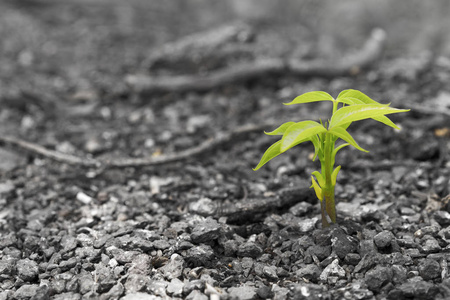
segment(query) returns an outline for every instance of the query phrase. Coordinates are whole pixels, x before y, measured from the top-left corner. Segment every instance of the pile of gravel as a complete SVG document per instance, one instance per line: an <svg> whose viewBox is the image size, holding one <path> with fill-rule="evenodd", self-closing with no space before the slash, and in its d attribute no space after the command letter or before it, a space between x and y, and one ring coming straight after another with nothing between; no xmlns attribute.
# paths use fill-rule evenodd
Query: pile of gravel
<svg viewBox="0 0 450 300"><path fill-rule="evenodd" d="M0 185L0 193L3 199L2 218L2 234L0 238L0 299L164 299L168 298L199 299L448 299L450 295L450 281L448 271L448 252L450 248L450 214L444 210L427 211L423 208L431 201L427 195L416 191L407 197L401 195L394 201L386 201L389 197L361 200L359 193L354 196L355 201L338 203L337 209L340 214L340 224L321 230L318 206L303 202L281 212L268 213L260 222L244 222L229 225L224 217L203 217L196 212L206 210L204 199L195 199L183 206L169 195L187 186L166 181L159 190L148 190L149 179L144 176L138 181L131 181L124 185L112 185L99 191L94 199L72 187L63 185L23 184L23 179L12 180ZM348 185L339 193L343 194L357 191ZM42 192L37 196L31 192L38 187ZM165 183L170 189L164 190Z"/></svg>

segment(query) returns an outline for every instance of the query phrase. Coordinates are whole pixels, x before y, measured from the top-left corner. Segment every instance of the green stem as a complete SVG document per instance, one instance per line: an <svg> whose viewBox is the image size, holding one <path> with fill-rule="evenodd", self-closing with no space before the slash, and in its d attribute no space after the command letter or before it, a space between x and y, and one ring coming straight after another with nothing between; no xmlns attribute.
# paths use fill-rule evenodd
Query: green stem
<svg viewBox="0 0 450 300"><path fill-rule="evenodd" d="M321 202L322 226L324 227L328 227L329 223L327 219L327 215L333 223L336 223L335 196L335 187L332 181L332 172L334 168L334 164L335 160L333 152L335 147L335 141L331 133L326 132L322 136L323 157L321 157L321 167L322 175L325 181L325 185L321 187L322 191L323 198ZM336 101L333 101L333 108L332 115L334 115L337 110L338 104Z"/></svg>
<svg viewBox="0 0 450 300"><path fill-rule="evenodd" d="M328 227L330 226L327 219L326 214L326 208L324 204L324 201L320 201L321 207L322 222L322 226L323 228Z"/></svg>
<svg viewBox="0 0 450 300"><path fill-rule="evenodd" d="M334 159L333 155L334 145L335 144L332 138L332 134L326 133L325 137L324 150L324 164L323 169L324 173L325 185L326 186L322 187L323 198L322 202L326 202L324 204L327 215L328 215L333 223L336 223L336 212L335 207L334 186L332 182L332 178L331 176L334 166Z"/></svg>

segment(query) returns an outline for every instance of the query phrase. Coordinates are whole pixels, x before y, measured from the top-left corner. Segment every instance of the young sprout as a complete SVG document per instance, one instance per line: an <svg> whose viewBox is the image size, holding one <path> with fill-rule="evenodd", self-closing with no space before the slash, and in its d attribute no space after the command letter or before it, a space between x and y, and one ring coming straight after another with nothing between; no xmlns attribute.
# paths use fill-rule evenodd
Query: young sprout
<svg viewBox="0 0 450 300"><path fill-rule="evenodd" d="M347 130L352 122L368 119L373 119L396 129L400 129L385 115L396 113L406 112L410 109L399 109L391 107L387 104L380 104L358 90L349 89L341 92L336 99L326 92L320 91L309 92L301 95L285 105L289 105L325 101L332 101L332 117L324 123L312 121L290 122L285 123L273 131L264 133L268 135L278 135L282 138L269 147L263 155L259 163L254 169L256 171L270 160L299 144L310 141L314 145L315 151L313 161L318 157L321 165L321 171L314 171L311 176L312 183L315 193L321 204L322 226L329 227L328 215L331 222L336 223L335 196L335 190L336 180L341 166L334 167L336 153L343 148L350 145L363 152L369 152L359 146ZM346 142L336 146L337 139L341 139Z"/></svg>

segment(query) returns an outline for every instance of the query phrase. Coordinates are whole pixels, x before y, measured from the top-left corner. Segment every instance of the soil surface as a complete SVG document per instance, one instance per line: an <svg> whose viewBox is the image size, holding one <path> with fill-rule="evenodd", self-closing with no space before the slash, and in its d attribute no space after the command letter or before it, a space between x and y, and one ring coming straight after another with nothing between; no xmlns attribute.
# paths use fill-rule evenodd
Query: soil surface
<svg viewBox="0 0 450 300"><path fill-rule="evenodd" d="M173 93L137 93L125 83L128 74L183 74L223 67L223 63L211 66L192 59L195 69L176 70L169 65L154 71L148 69L148 58L164 43L213 27L213 22L196 9L176 17L180 3L148 7L136 0L134 6L88 1L82 6L68 1L61 5L51 1L7 1L0 3L0 104L0 134L25 141L86 161L120 161L131 158L162 158L193 149L215 138L222 141L181 159L144 166L114 167L63 163L19 143L3 142L0 151L0 299L436 299L450 299L449 257L450 247L450 155L450 58L425 52L403 57L385 56L370 67L344 77L269 75L248 81L226 84L208 91ZM274 139L262 133L275 127L236 131L243 126L326 118L331 109L326 103L287 107L281 104L306 91L323 90L334 95L347 88L359 89L378 101L413 111L391 117L401 128L400 132L373 121L359 122L348 129L369 154L348 148L340 152L336 163L342 166L336 189L338 224L321 229L320 207L310 188L310 174L320 166L311 160L312 145L299 146L270 162L256 173L252 170ZM305 59L322 58L313 48L319 41L306 25L279 24L255 26L256 52L243 51L240 60L273 56L296 55ZM364 38L354 45L342 45L339 54L355 50L363 44ZM285 49L296 42L293 35L303 40L297 54ZM221 19L214 18L215 26L231 21L225 13ZM202 25L187 25L192 18L202 19Z"/></svg>

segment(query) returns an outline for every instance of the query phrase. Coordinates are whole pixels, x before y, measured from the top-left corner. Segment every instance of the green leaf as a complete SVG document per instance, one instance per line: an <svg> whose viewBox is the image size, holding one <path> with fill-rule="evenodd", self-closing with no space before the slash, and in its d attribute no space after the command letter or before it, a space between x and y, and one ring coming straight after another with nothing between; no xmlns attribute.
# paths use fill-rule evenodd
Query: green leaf
<svg viewBox="0 0 450 300"><path fill-rule="evenodd" d="M332 185L334 186L336 185L337 177L338 174L341 168L341 166L337 166L339 167L336 167L333 171L331 175Z"/></svg>
<svg viewBox="0 0 450 300"><path fill-rule="evenodd" d="M283 124L276 129L270 132L265 132L266 135L283 135L287 128L288 128L292 125L296 123L294 122L287 122Z"/></svg>
<svg viewBox="0 0 450 300"><path fill-rule="evenodd" d="M337 153L338 151L345 147L350 145L349 143L346 143L342 144L334 149L333 152L333 158Z"/></svg>
<svg viewBox="0 0 450 300"><path fill-rule="evenodd" d="M253 170L256 171L269 161L280 154L281 154L280 148L281 144L281 140L278 141L269 147L263 155L259 163Z"/></svg>
<svg viewBox="0 0 450 300"><path fill-rule="evenodd" d="M365 104L364 102L358 99L349 97L342 97L335 100L339 103L343 103L348 105L361 104Z"/></svg>
<svg viewBox="0 0 450 300"><path fill-rule="evenodd" d="M378 104L383 105L378 102L372 99L365 94L357 90L351 89L346 89L348 90L343 90L338 96L336 100L337 101L339 101L339 99L346 98L353 98L363 102L363 103L368 104Z"/></svg>
<svg viewBox="0 0 450 300"><path fill-rule="evenodd" d="M315 171L311 174L314 175L316 177L318 182L321 187L325 186L325 180L322 174L319 171Z"/></svg>
<svg viewBox="0 0 450 300"><path fill-rule="evenodd" d="M346 130L341 127L336 127L331 129L330 128L329 132L337 136L345 141L359 150L364 152L368 152L368 151L360 147L353 138Z"/></svg>
<svg viewBox="0 0 450 300"><path fill-rule="evenodd" d="M321 91L315 91L311 92L308 92L296 97L295 99L288 103L283 103L286 105L298 104L303 103L307 103L323 101L335 101L333 97L329 94L325 92Z"/></svg>
<svg viewBox="0 0 450 300"><path fill-rule="evenodd" d="M378 117L373 117L372 119L382 123L395 129L399 129L397 130L401 129L387 117L385 116L382 116Z"/></svg>
<svg viewBox="0 0 450 300"><path fill-rule="evenodd" d="M284 152L289 149L300 143L310 140L312 136L326 131L325 127L318 123L313 121L303 121L294 124L289 127L284 134L282 138L281 148L281 152Z"/></svg>
<svg viewBox="0 0 450 300"><path fill-rule="evenodd" d="M323 195L322 190L315 180L313 176L311 176L312 184L311 188L312 187L313 187L315 191L317 197L321 202L323 199Z"/></svg>
<svg viewBox="0 0 450 300"><path fill-rule="evenodd" d="M315 150L314 156L312 160L315 161L315 160L319 154L319 153L321 149L321 143L318 136L317 135L313 135L310 139L314 146Z"/></svg>
<svg viewBox="0 0 450 300"><path fill-rule="evenodd" d="M259 169L269 161L285 151L281 152L281 140L280 140L270 146L263 155L259 163L253 170L256 171ZM303 142L310 141L312 141L315 147L315 156L316 158L318 151L319 153L320 142L317 136L313 136L310 138L308 138L302 141L297 141L291 148Z"/></svg>
<svg viewBox="0 0 450 300"><path fill-rule="evenodd" d="M348 105L363 104L368 104L357 98L346 97L342 97L344 98L339 98L336 100L337 102L344 103ZM388 126L392 127L396 129L401 129L387 117L385 116L379 116L381 117L377 117L371 118L382 123ZM384 105L385 104L379 104L382 106L389 106L388 104ZM352 123L348 123L348 125L344 128L348 128L348 126Z"/></svg>
<svg viewBox="0 0 450 300"><path fill-rule="evenodd" d="M358 104L356 105L346 106L339 109L336 112L331 118L329 127L330 129L339 126L341 126L347 123L361 120L365 119L381 117L387 114L391 114L395 113L406 112L410 109L398 109L387 106L376 104Z"/></svg>

